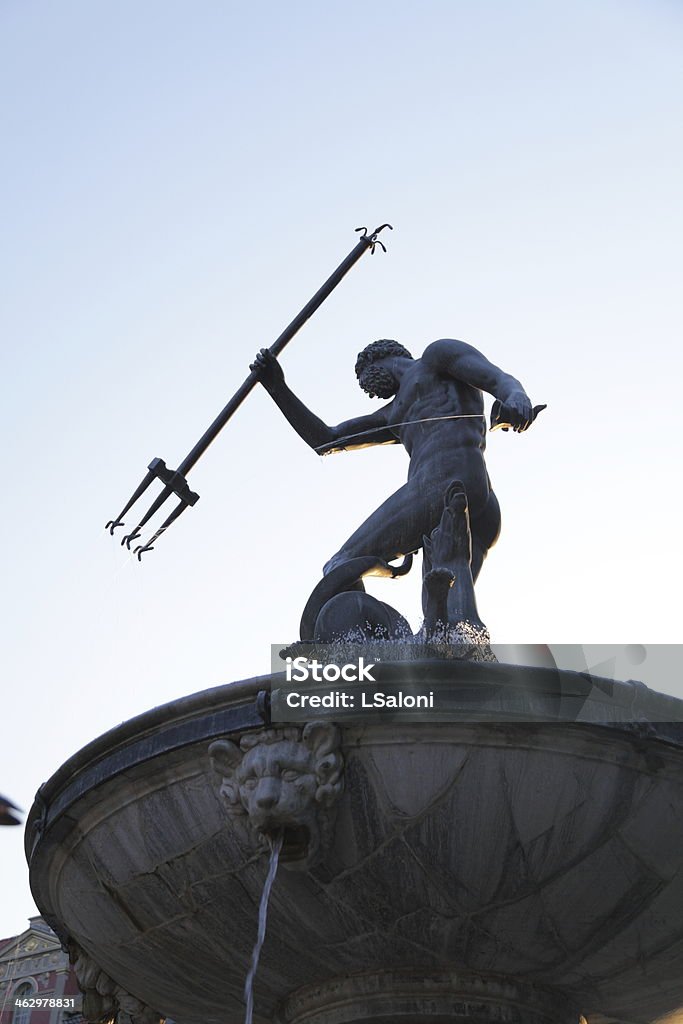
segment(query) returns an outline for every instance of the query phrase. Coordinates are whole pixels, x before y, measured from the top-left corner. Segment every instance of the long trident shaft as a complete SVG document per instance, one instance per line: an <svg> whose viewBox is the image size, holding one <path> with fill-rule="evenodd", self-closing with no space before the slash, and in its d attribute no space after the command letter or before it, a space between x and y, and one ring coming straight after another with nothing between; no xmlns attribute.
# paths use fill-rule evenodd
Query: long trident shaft
<svg viewBox="0 0 683 1024"><path fill-rule="evenodd" d="M106 526L112 536L116 527L124 525L123 518L155 479L159 479L165 486L132 532L123 537L121 543L130 548L132 543L140 537L142 529L173 493L180 499L177 506L146 544L137 546L134 550L140 561L143 553L152 549L154 543L188 506L193 506L199 499L199 495L189 489L186 476L236 411L259 380L258 371L252 371L175 471L168 468L161 458L153 459L144 478L116 519L109 521ZM377 239L380 232L391 225L383 223L369 235L366 228L355 229L362 233L356 245L310 300L301 310L270 347L270 352L277 357L289 342L325 300L352 267L368 249L373 253L377 244L384 250L384 244Z"/></svg>

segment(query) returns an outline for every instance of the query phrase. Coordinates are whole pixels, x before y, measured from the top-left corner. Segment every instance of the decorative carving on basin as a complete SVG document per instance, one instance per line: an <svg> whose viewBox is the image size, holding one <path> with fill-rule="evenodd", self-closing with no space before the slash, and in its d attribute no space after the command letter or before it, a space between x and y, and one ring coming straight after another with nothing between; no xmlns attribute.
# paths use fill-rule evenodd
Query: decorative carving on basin
<svg viewBox="0 0 683 1024"><path fill-rule="evenodd" d="M343 759L339 729L331 722L313 721L303 728L287 727L244 735L238 745L229 739L217 740L208 748L212 766L222 779L219 792L229 813L233 815L247 815L251 827L265 840L283 833L281 860L284 866L299 869L309 868L321 858L331 839L334 820L334 806L343 789Z"/></svg>
<svg viewBox="0 0 683 1024"><path fill-rule="evenodd" d="M164 1017L121 987L74 941L69 941L68 948L70 961L74 968L79 986L83 994L83 1017L88 1021L98 1024L163 1024Z"/></svg>

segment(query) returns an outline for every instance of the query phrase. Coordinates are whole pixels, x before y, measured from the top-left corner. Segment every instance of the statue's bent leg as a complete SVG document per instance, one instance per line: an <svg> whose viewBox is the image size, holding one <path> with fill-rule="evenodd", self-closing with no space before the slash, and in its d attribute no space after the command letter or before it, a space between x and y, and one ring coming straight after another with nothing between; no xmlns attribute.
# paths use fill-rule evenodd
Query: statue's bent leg
<svg viewBox="0 0 683 1024"><path fill-rule="evenodd" d="M417 550L421 547L423 534L429 534L439 520L443 506L443 487L426 488L417 478L413 478L387 499L351 536L323 568L324 575L349 559L361 556L372 555L388 561Z"/></svg>

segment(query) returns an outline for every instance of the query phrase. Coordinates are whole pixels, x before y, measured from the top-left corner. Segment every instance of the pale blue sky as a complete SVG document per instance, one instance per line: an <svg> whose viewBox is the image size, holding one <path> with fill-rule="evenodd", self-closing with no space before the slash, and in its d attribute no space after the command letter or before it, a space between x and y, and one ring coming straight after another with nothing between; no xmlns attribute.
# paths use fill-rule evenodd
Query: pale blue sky
<svg viewBox="0 0 683 1024"><path fill-rule="evenodd" d="M270 644L294 638L302 606L326 559L405 475L407 458L396 447L317 460L287 426L263 392L253 395L189 478L202 497L140 567L101 531L137 484L152 456L177 464L244 377L255 349L270 343L353 245L355 226L392 221L388 255L365 257L286 352L283 362L291 386L331 423L373 408L352 375L356 352L375 337L396 337L417 354L435 337L463 337L522 380L533 400L549 404L533 432L490 437L488 463L504 514L502 538L485 565L478 589L480 612L499 642L632 643L676 642L680 637L679 472L683 76L681 7L668 2L357 2L339 3L24 2L0 8L0 122L3 142L1 242L4 478L3 743L0 788L28 810L36 788L72 752L117 722L179 695L267 670ZM0 935L20 931L31 912L18 828L0 833ZM418 573L380 593L418 621Z"/></svg>

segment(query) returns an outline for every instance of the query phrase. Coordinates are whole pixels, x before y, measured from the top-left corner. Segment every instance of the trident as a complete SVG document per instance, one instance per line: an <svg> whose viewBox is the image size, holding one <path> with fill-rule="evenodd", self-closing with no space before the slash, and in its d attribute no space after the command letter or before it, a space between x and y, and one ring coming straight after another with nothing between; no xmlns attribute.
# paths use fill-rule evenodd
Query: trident
<svg viewBox="0 0 683 1024"><path fill-rule="evenodd" d="M179 498L179 503L146 544L136 545L134 552L140 561L143 554L153 549L155 543L188 506L194 506L199 499L199 494L190 490L186 477L202 455L224 427L259 380L258 371L252 370L245 380L175 471L169 469L163 459L154 458L148 466L148 472L118 516L105 524L112 537L116 528L124 525L123 518L156 478L164 484L163 489L132 532L123 537L121 543L130 550L131 544L141 536L142 529L173 493ZM390 224L383 224L370 233L363 227L355 229L362 234L356 245L327 280L285 329L270 347L270 352L277 357L299 330L319 307L368 248L373 255L377 244L386 252L386 248L377 236L385 228L393 229Z"/></svg>

